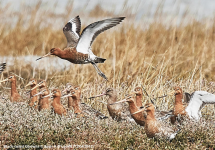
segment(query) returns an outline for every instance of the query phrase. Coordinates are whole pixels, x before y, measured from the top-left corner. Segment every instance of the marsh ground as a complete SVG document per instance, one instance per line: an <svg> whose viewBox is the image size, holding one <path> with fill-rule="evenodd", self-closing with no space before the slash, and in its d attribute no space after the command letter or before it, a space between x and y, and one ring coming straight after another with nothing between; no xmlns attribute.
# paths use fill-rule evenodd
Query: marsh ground
<svg viewBox="0 0 215 150"><path fill-rule="evenodd" d="M93 45L93 51L96 55L107 59L104 64L99 64L100 68L110 80L106 82L98 76L91 65L72 65L59 66L55 60L60 58L45 59L40 66L50 65L50 67L35 67L31 65L31 61L27 61L18 58L31 55L38 56L46 54L53 47L65 48L66 42L62 28L70 18L75 17L72 8L73 4L69 2L65 9L65 13L58 14L40 9L42 2L38 2L34 7L22 6L25 11L7 12L8 6L1 7L0 14L6 18L16 17L18 19L12 23L6 19L0 26L1 49L0 54L2 57L7 56L13 57L14 64L9 62L6 70L1 76L2 79L6 77L12 72L26 79L24 80L18 79L18 88L21 93L24 93L23 86L27 84L28 80L33 77L47 80L50 90L56 87L63 89L66 83L70 82L74 84L82 87L83 92L82 101L86 103L108 115L105 104L87 98L103 91L108 87L116 88L119 94L118 99L122 99L127 94L137 86L143 87L147 92L149 96L144 93L143 103L149 102L150 98L155 98L163 95L170 91L176 85L182 86L183 91L191 93L197 90L204 90L210 92L215 92L215 80L214 76L215 70L215 41L215 20L206 18L199 20L191 17L185 13L179 24L176 17L170 18L168 22L164 22L165 14L162 13L162 5L158 7L151 22L144 22L144 18L135 21L135 14L130 13L128 9L124 9L117 15L124 16L127 18L118 26L98 36ZM91 117L83 119L77 119L71 113L69 118L62 118L53 114L52 112L38 112L29 108L26 103L22 105L16 104L12 104L6 100L1 100L1 145L54 145L79 144L94 145L94 148L113 148L124 149L128 148L135 149L141 148L148 149L161 149L165 148L172 149L196 149L215 148L214 133L214 128L215 112L214 105L207 105L202 111L203 116L209 123L190 124L186 126L172 142L161 140L148 139L144 133L144 129L137 125L123 122L118 123L110 119L99 121ZM110 11L104 10L98 5L87 14L83 13L79 14L82 21L82 29L89 23L106 18L117 16ZM157 107L161 110L169 110L173 108L174 101L174 97L169 96L165 98L156 100ZM9 97L10 91L8 88L10 83L1 84L1 96ZM66 107L66 98L62 102ZM105 101L106 97L97 100ZM28 99L27 95L23 94L24 98Z"/></svg>

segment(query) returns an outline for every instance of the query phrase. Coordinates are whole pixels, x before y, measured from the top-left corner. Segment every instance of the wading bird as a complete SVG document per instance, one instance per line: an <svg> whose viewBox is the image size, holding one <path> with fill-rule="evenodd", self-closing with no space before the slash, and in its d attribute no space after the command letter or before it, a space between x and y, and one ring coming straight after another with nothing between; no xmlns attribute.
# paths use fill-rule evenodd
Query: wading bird
<svg viewBox="0 0 215 150"><path fill-rule="evenodd" d="M129 110L131 114L132 114L138 111L139 109L139 107L137 107L136 103L133 97L131 95L127 97L127 98L120 101L118 101L114 103L110 104L111 105L119 104L120 103L124 102L128 102L129 106ZM142 112L132 115L132 117L135 121L135 122L141 126L144 126L145 124L145 118L143 113Z"/></svg>
<svg viewBox="0 0 215 150"><path fill-rule="evenodd" d="M133 115L134 115L143 111L147 112L146 113L145 120L145 124L144 129L147 136L147 137L151 138L155 137L156 138L164 138L170 140L174 139L177 134L180 130L179 128L176 132L173 128L172 128L165 122L158 121L155 117L155 109L153 104L151 103L147 103L144 108L132 114Z"/></svg>
<svg viewBox="0 0 215 150"><path fill-rule="evenodd" d="M36 88L30 91L30 96L31 100L30 100L29 104L32 108L33 105L36 110L38 106L38 100L37 96L33 96L36 94L37 94L37 89ZM37 80L32 78L33 79L30 79L29 83L24 87L31 86L31 89L35 87L37 84Z"/></svg>
<svg viewBox="0 0 215 150"><path fill-rule="evenodd" d="M59 89L54 89L50 94L43 97L43 98L47 98L48 97L53 96L54 99L53 100L52 105L54 109L54 112L57 114L62 116L63 114L64 116L67 115L66 109L65 109L61 103L60 99L61 97L61 93Z"/></svg>
<svg viewBox="0 0 215 150"><path fill-rule="evenodd" d="M66 87L62 92L62 93L66 92L68 95L73 88L74 90L74 86L70 83L67 83L66 86ZM68 109L71 110L73 109L73 100L71 96L68 96Z"/></svg>
<svg viewBox="0 0 215 150"><path fill-rule="evenodd" d="M72 105L67 107L72 107L74 111L75 114L80 115L78 114L85 116L87 115L92 116L92 115L99 118L100 119L105 119L109 117L107 117L99 111L91 107L84 103L81 103L81 88L78 86L74 87L70 92L70 94L64 96L61 98L66 97L71 97L72 99L72 104L69 105Z"/></svg>
<svg viewBox="0 0 215 150"><path fill-rule="evenodd" d="M113 105L109 105L116 102L117 102L117 94L116 90L112 88L108 88L106 91L101 94L96 96L90 97L90 99L106 95L110 96L109 97L107 101L107 107L109 114L112 118L114 120L119 121L124 120L131 121L131 117L128 106L126 105L122 105L124 104L120 103Z"/></svg>
<svg viewBox="0 0 215 150"><path fill-rule="evenodd" d="M96 64L97 63L103 63L106 59L98 57L94 55L91 49L91 46L93 42L98 35L104 31L113 27L120 23L125 17L120 17L108 19L96 22L93 23L87 26L83 31L81 35L80 36L81 22L79 16L77 16L69 21L65 26L63 29L63 31L67 39L67 46L68 47L63 50L59 48L52 48L49 53L37 59L38 60L45 57L52 55L54 55L60 57L61 59L65 59L75 64L84 64L91 63L94 67L98 74L106 80L107 80L107 78L104 73L101 72L101 71Z"/></svg>
<svg viewBox="0 0 215 150"><path fill-rule="evenodd" d="M10 76L4 80L0 81L0 83L3 82L10 81L11 83L11 94L10 101L12 102L16 102L23 101L23 100L17 90L16 85L16 77L13 75Z"/></svg>
<svg viewBox="0 0 215 150"><path fill-rule="evenodd" d="M45 80L39 80L39 83L31 89L31 91L37 88L38 86L39 88L39 93L35 95L34 96L34 97L38 95L40 95L38 105L39 105L38 110L40 111L44 109L50 110L50 102L49 97L45 97L48 95L49 95L49 91L47 87L46 82Z"/></svg>
<svg viewBox="0 0 215 150"><path fill-rule="evenodd" d="M134 93L136 94L136 105L138 108L142 107L142 102L143 92L141 87L137 87L134 89Z"/></svg>

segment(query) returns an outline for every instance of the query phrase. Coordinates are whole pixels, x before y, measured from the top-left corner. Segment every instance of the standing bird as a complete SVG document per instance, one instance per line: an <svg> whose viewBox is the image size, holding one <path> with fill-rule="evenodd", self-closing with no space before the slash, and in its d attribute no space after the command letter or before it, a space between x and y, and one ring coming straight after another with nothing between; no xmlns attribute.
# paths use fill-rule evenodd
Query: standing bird
<svg viewBox="0 0 215 150"><path fill-rule="evenodd" d="M37 94L37 89L36 88L30 91L30 93L31 100L30 100L29 104L32 108L33 105L36 110L38 106L38 101L37 96L33 96L36 94ZM32 79L34 78L30 79L29 83L24 87L31 86L31 89L35 87L37 84L37 83L36 79Z"/></svg>
<svg viewBox="0 0 215 150"><path fill-rule="evenodd" d="M109 105L113 105L124 102L128 102L129 106L129 110L131 114L132 114L138 111L139 109L139 107L137 107L136 103L133 97L131 95L127 97L127 98L120 101L118 101L114 103L113 103ZM132 115L132 117L135 121L135 122L141 126L144 126L145 124L145 119L144 114L140 112L141 113L139 113Z"/></svg>
<svg viewBox="0 0 215 150"><path fill-rule="evenodd" d="M44 109L50 110L50 102L49 97L45 97L48 95L49 95L49 91L47 87L46 82L45 80L39 80L39 83L31 89L31 91L37 88L38 87L39 87L39 91L38 95L40 95L39 98L39 99L38 106L39 104L38 110L40 111ZM36 96L35 94L34 97Z"/></svg>
<svg viewBox="0 0 215 150"><path fill-rule="evenodd" d="M179 87L175 87L174 90L175 98L175 102L172 114L175 116L171 117L171 123L173 124L175 123L178 116L178 115L183 116L187 115L186 114L185 108L182 101L183 97L183 93L181 88Z"/></svg>
<svg viewBox="0 0 215 150"><path fill-rule="evenodd" d="M164 138L170 140L174 139L177 134L180 130L179 128L176 132L173 128L167 126L164 122L158 121L155 117L155 109L153 104L151 103L149 103L144 106L146 107L132 114L133 115L134 115L143 111L147 112L146 113L145 120L145 124L144 129L147 136L147 137L151 138L155 137L156 138Z"/></svg>
<svg viewBox="0 0 215 150"><path fill-rule="evenodd" d="M16 85L16 77L13 75L10 76L4 80L0 81L0 83L3 82L10 81L11 83L11 94L10 101L13 102L17 102L22 101L22 99L20 95L17 90Z"/></svg>
<svg viewBox="0 0 215 150"><path fill-rule="evenodd" d="M92 116L92 115L99 118L100 119L105 119L109 117L107 117L99 111L91 107L84 103L81 103L81 88L78 86L77 86L75 87L71 90L70 94L63 96L64 97L71 97L72 99L72 104L70 104L73 109L75 114L81 114L82 116L86 116L86 114L90 116ZM69 105L68 107L70 107Z"/></svg>
<svg viewBox="0 0 215 150"><path fill-rule="evenodd" d="M108 79L107 78L104 73L101 72L101 71L96 64L97 63L103 63L106 59L98 57L94 55L91 49L91 46L93 42L98 35L104 31L113 27L120 23L125 17L120 17L108 19L96 22L93 23L87 26L83 31L81 35L80 36L81 22L79 16L77 16L69 21L65 26L63 29L63 31L67 39L67 46L68 47L63 50L59 48L52 48L49 53L37 59L38 60L45 57L52 55L54 55L60 57L61 59L65 59L75 64L84 64L91 63L94 67L99 75L105 79L106 80Z"/></svg>
<svg viewBox="0 0 215 150"><path fill-rule="evenodd" d="M120 103L113 105L109 105L116 102L117 102L117 95L116 90L112 88L108 88L106 91L101 94L96 96L90 97L90 99L93 98L102 96L106 95L110 96L109 97L107 101L107 107L109 114L112 118L112 119L117 121L126 120L131 120L131 117L128 106L124 105Z"/></svg>
<svg viewBox="0 0 215 150"><path fill-rule="evenodd" d="M73 88L74 90L74 86L70 83L68 83L67 82L66 87L62 92L62 93L66 92L67 94L68 95ZM73 109L73 100L71 96L68 96L68 108L69 110Z"/></svg>
<svg viewBox="0 0 215 150"><path fill-rule="evenodd" d="M61 97L61 93L59 89L55 89L48 95L44 96L44 98L48 97L53 96L54 99L53 100L52 105L54 109L54 112L57 114L62 116L63 114L64 116L67 115L66 109L65 109L61 103L60 99Z"/></svg>
<svg viewBox="0 0 215 150"><path fill-rule="evenodd" d="M138 108L142 107L142 99L143 95L142 88L141 87L136 87L134 90L135 95L136 93L136 105Z"/></svg>

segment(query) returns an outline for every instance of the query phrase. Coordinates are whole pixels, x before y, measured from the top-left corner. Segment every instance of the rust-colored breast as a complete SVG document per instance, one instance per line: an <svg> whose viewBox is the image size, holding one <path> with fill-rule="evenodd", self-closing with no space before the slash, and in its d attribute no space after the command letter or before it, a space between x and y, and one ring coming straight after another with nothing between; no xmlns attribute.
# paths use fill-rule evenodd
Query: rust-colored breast
<svg viewBox="0 0 215 150"><path fill-rule="evenodd" d="M73 63L78 64L82 64L87 63L88 59L88 54L82 54L84 53L77 52L75 48L67 48L65 49L64 50L64 54L62 58L67 60Z"/></svg>

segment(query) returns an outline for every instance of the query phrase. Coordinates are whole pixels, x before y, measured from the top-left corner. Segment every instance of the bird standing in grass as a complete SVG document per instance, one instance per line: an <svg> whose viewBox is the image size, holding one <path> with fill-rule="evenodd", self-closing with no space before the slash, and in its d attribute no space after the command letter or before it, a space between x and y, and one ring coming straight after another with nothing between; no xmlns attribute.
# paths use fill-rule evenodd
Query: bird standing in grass
<svg viewBox="0 0 215 150"><path fill-rule="evenodd" d="M98 35L104 31L113 27L120 23L125 17L120 17L103 20L96 22L93 23L89 25L83 30L81 35L80 36L81 22L79 16L77 16L69 21L65 26L63 29L63 31L67 39L67 46L68 47L63 50L59 48L52 48L49 53L37 59L38 60L45 57L52 55L54 55L67 60L75 64L86 64L91 63L94 67L99 75L105 79L106 80L108 79L107 78L104 73L100 70L96 64L99 63L103 63L106 59L98 57L97 56L93 54L91 46L93 42Z"/></svg>
<svg viewBox="0 0 215 150"><path fill-rule="evenodd" d="M45 97L48 95L49 95L49 91L47 87L46 82L45 80L39 80L39 83L31 89L31 91L37 88L38 86L39 88L39 93L35 95L34 96L34 97L38 95L40 95L39 98L39 99L38 106L39 104L38 110L40 111L44 109L50 110L50 102L49 97Z"/></svg>
<svg viewBox="0 0 215 150"><path fill-rule="evenodd" d="M67 115L66 109L65 109L61 103L60 99L61 97L61 93L59 89L55 89L48 95L44 96L44 98L48 97L53 96L54 99L53 100L52 105L54 109L54 112L57 114L62 116L63 114L64 116Z"/></svg>
<svg viewBox="0 0 215 150"><path fill-rule="evenodd" d="M71 97L72 99L72 104L68 103L72 106L68 106L68 107L72 107L74 111L74 113L78 115L79 116L92 116L92 115L99 118L100 119L105 119L109 117L107 117L99 111L91 107L84 103L81 103L81 88L79 86L75 86L70 92L68 95L62 96L65 97Z"/></svg>
<svg viewBox="0 0 215 150"><path fill-rule="evenodd" d="M138 108L142 107L142 99L143 95L142 88L141 87L136 87L134 90L135 95L136 93L136 105Z"/></svg>
<svg viewBox="0 0 215 150"><path fill-rule="evenodd" d="M174 90L175 98L175 102L173 110L173 112L172 112L174 116L172 117L171 118L171 123L173 124L175 123L178 116L185 116L186 114L185 108L182 101L183 97L183 93L181 88L179 87L175 87Z"/></svg>
<svg viewBox="0 0 215 150"><path fill-rule="evenodd" d="M33 105L36 110L38 106L38 100L37 96L33 96L36 94L37 94L37 89L36 88L30 91L30 93L31 100L30 100L29 104L32 108ZM30 79L29 83L24 87L31 86L31 88L34 88L37 84L37 83L36 79L32 79L34 78Z"/></svg>
<svg viewBox="0 0 215 150"><path fill-rule="evenodd" d="M73 88L74 90L74 86L70 83L68 83L67 82L66 87L62 92L62 93L66 92L67 94L68 95ZM71 110L73 109L73 100L71 96L68 96L68 109Z"/></svg>
<svg viewBox="0 0 215 150"><path fill-rule="evenodd" d="M107 90L101 94L96 96L90 97L90 99L106 95L110 97L108 98L107 103L107 107L109 114L112 118L113 119L117 121L128 120L126 121L134 120L131 117L128 106L124 104L119 103L114 105L109 105L116 102L117 102L117 94L116 90L112 88L107 88L109 89L105 89Z"/></svg>
<svg viewBox="0 0 215 150"><path fill-rule="evenodd" d="M131 114L132 114L138 111L139 109L137 106L135 101L133 97L131 95L127 97L127 98L120 101L118 101L114 103L110 104L111 105L119 104L120 103L124 102L128 102L129 106L129 110ZM141 113L139 113L132 115L132 117L135 121L135 122L141 126L144 126L145 124L145 119L144 114L140 112Z"/></svg>
<svg viewBox="0 0 215 150"><path fill-rule="evenodd" d="M10 76L4 80L0 81L0 83L3 82L10 81L11 83L11 94L10 101L12 102L16 102L23 101L22 97L20 95L17 90L16 85L16 77L13 75Z"/></svg>
<svg viewBox="0 0 215 150"><path fill-rule="evenodd" d="M144 129L147 136L147 137L151 138L155 137L156 138L164 138L170 140L174 139L177 134L180 130L181 129L177 129L176 131L167 124L165 124L165 122L158 121L155 117L155 109L153 104L151 103L147 103L144 108L132 114L133 115L134 115L143 111L147 112L146 113L145 120L145 124Z"/></svg>

